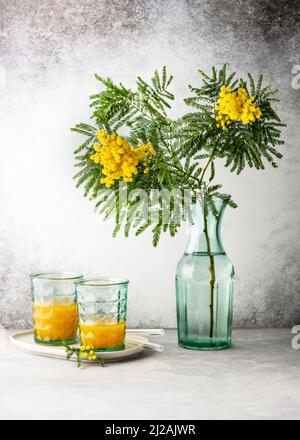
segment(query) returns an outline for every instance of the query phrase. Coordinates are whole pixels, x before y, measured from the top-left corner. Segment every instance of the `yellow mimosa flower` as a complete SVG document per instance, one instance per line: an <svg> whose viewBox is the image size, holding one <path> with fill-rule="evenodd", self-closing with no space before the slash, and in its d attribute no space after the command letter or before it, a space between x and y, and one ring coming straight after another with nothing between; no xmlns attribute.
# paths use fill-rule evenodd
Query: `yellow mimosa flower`
<svg viewBox="0 0 300 440"><path fill-rule="evenodd" d="M245 125L255 121L261 117L262 113L259 107L255 102L255 97L253 96L249 97L245 88L241 87L236 92L232 92L230 87L222 86L219 93L218 103L215 107L217 114L215 118L217 122L217 127L226 130L231 121L241 121Z"/></svg>
<svg viewBox="0 0 300 440"><path fill-rule="evenodd" d="M138 166L141 162L144 166L144 170L145 174L149 172L149 162L155 154L155 150L151 144L143 144L137 147L132 146L128 143L127 139L115 133L111 134L106 133L103 129L96 132L97 138L101 144L97 143L92 144L96 153L90 156L90 160L103 166L102 172L103 176L99 181L108 188L112 186L116 180L121 180L128 182L132 182L134 177L138 172Z"/></svg>

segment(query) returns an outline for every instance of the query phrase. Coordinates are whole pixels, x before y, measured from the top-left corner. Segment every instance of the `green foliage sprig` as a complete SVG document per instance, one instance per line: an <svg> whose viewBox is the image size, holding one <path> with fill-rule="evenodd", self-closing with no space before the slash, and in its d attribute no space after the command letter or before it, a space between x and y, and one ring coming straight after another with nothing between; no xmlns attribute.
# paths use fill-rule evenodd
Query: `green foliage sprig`
<svg viewBox="0 0 300 440"><path fill-rule="evenodd" d="M165 66L160 73L156 70L149 83L138 76L135 90L128 89L122 84L116 84L110 79L96 75L96 79L101 83L102 90L90 97L91 103L93 125L80 123L71 129L85 136L85 140L75 151L76 166L81 169L74 177L77 182L77 187L84 186L84 195L95 201L95 207L105 220L114 214L116 225L113 236L123 227L126 237L133 228L137 236L150 227L153 234L153 245L157 245L162 232L168 232L171 236L175 235L182 222L191 217L189 209L178 204L175 199L171 200L169 217L163 221L162 197L149 205L149 218L156 218L155 223L145 220L138 212L139 198L128 200L126 206L121 205L117 199L103 191L106 187L100 180L103 175L103 166L90 159L94 151L93 143L97 140L96 131L102 129L111 134L126 131L128 142L134 147L147 143L151 144L156 152L148 173L139 172L128 185L128 191L135 189L142 189L150 196L152 190L166 190L170 192L175 189L192 191L192 203L200 198L204 201L205 209L217 215L215 203L216 198L222 199L232 207L237 207L230 195L221 192L222 184L215 184L215 161L223 158L225 166L238 175L247 167L263 170L267 162L277 168L276 160L283 156L277 149L284 143L281 139L281 130L284 125L273 108L273 103L277 101L276 92L269 86L263 85L263 79L261 75L256 83L250 73L246 79L236 79L235 73L227 74L225 64L219 72L213 66L211 76L199 70L201 82L200 88L189 86L192 96L185 99L185 104L195 109L176 121L167 116L175 95L169 91L173 77L168 74ZM240 120L232 121L224 131L218 126L216 108L222 87L229 87L233 93L243 87L261 111L261 117L248 124L243 124ZM112 188L119 197L119 182L114 182Z"/></svg>
<svg viewBox="0 0 300 440"><path fill-rule="evenodd" d="M96 127L85 124L79 124L71 130L82 134L87 138L81 146L75 150L75 156L76 166L81 169L75 176L78 186L84 186L84 196L88 196L96 201L96 208L102 213L106 220L112 213L115 215L116 225L114 236L124 224L125 237L129 235L130 228L134 228L137 236L148 228L152 226L154 246L158 243L161 232L168 230L171 236L175 235L179 227L178 220L174 221L175 212L171 203L170 218L167 224L162 223L162 200L160 199L148 208L158 220L157 224L145 223L143 218L136 216L133 220L133 215L127 216L128 209L132 214L139 200L131 200L126 207L121 207L117 201L115 210L112 206L112 197L107 197L103 191L106 187L100 183L101 173L101 168L89 158L93 152L93 144L96 140L96 130L105 129L109 134L125 128L129 131L128 140L132 146L137 146L141 143L151 143L156 152L155 160L148 175L138 174L132 183L128 185L128 191L137 188L144 190L150 195L151 190L159 190L166 189L171 192L174 188L199 190L199 183L198 178L201 171L197 164L181 163L180 158L180 144L174 135L177 122L170 119L167 115L167 111L171 106L170 102L174 100L174 96L169 90L173 77L168 75L165 66L160 74L156 71L151 80L151 84L146 83L142 78L138 77L135 91L126 88L121 84L117 85L110 79L105 79L97 75L97 79L104 87L104 91L91 96L92 118L96 123ZM118 183L112 188L118 190Z"/></svg>
<svg viewBox="0 0 300 440"><path fill-rule="evenodd" d="M281 159L282 155L277 148L285 143L281 138L281 128L285 126L273 108L273 102L278 102L277 96L277 90L273 90L269 85L263 86L263 76L261 75L256 84L251 74L248 74L247 80L237 80L234 72L227 76L225 64L219 72L213 66L211 77L199 70L203 85L199 88L189 86L193 96L185 99L185 103L189 106L194 107L196 111L185 115L181 121L181 128L179 134L183 146L182 157L192 157L197 160L205 156L213 159L220 158L225 159L225 166L230 167L230 171L240 174L247 166L254 167L259 170L264 170L266 160L275 168L277 167L276 159ZM249 96L253 96L262 113L262 117L247 125L237 122L229 125L226 131L222 131L217 127L215 109L219 92L222 86L230 87L233 91L241 87L245 89Z"/></svg>

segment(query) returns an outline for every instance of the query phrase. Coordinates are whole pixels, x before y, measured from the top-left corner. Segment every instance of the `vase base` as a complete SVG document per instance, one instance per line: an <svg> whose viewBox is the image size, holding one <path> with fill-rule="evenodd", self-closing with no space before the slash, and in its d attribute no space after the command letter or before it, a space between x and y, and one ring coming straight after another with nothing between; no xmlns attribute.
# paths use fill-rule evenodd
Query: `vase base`
<svg viewBox="0 0 300 440"><path fill-rule="evenodd" d="M178 342L179 346L188 349L203 351L210 351L221 350L226 349L231 347L231 342L230 340L214 338L207 338L203 339L191 339L183 341Z"/></svg>

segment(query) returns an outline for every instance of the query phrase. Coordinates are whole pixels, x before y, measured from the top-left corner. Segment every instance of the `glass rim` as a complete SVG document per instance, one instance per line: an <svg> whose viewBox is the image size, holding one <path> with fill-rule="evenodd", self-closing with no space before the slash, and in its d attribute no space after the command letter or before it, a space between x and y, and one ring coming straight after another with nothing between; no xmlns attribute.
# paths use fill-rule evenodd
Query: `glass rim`
<svg viewBox="0 0 300 440"><path fill-rule="evenodd" d="M129 282L129 280L121 278L103 277L95 277L93 278L84 278L74 283L77 285L83 285L89 287L101 287L117 285L127 285Z"/></svg>
<svg viewBox="0 0 300 440"><path fill-rule="evenodd" d="M37 278L47 280L59 281L74 280L78 280L82 279L85 275L69 272L62 272L56 271L58 272L52 271L54 272L38 272L30 274L30 278Z"/></svg>

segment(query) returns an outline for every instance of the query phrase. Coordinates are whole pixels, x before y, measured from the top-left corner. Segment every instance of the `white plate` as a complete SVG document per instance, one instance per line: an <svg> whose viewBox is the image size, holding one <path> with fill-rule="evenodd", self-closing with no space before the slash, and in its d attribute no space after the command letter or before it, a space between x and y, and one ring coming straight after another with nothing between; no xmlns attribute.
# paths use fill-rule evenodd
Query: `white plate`
<svg viewBox="0 0 300 440"><path fill-rule="evenodd" d="M54 346L38 344L34 342L33 335L33 330L21 331L13 333L10 337L11 342L20 349L39 355L57 358L66 359L66 355L65 348L61 346ZM125 349L123 350L111 352L97 352L97 357L101 358L108 362L121 360L136 356L144 350L143 341L148 341L148 339L139 336L140 344L136 340L131 342L129 334L127 335L125 341ZM76 362L76 357L70 359ZM83 359L84 362L94 362L92 361L88 361Z"/></svg>

